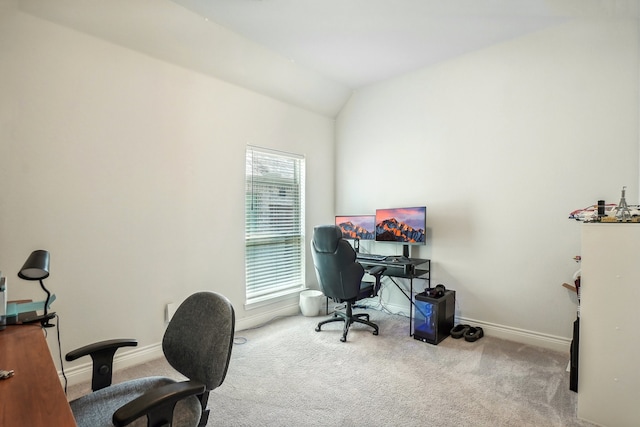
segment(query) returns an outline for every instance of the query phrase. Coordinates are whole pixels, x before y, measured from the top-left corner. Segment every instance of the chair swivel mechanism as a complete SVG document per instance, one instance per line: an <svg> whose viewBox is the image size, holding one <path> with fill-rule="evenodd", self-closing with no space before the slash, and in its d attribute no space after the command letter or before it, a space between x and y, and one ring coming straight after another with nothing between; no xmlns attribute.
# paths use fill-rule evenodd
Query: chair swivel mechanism
<svg viewBox="0 0 640 427"><path fill-rule="evenodd" d="M215 292L198 292L188 297L179 307L168 325L162 340L163 353L170 365L189 380L183 381L162 377L148 377L111 385L114 354L119 348L138 345L135 339L119 339L103 341L88 345L68 353L65 360L70 361L89 355L93 360L92 393L69 402L78 427L127 426L169 427L174 426L206 426L209 414L207 407L209 393L222 384L226 375L233 345L235 316L233 307L227 298Z"/></svg>
<svg viewBox="0 0 640 427"><path fill-rule="evenodd" d="M365 271L363 267L356 260L356 253L349 243L343 238L339 227L332 225L315 226L311 246L311 250L317 278L320 288L324 295L336 302L346 304L345 311L335 311L332 318L319 322L315 330L319 332L324 324L335 322L344 322L343 334L340 340L345 343L351 324L356 323L364 324L373 328L373 334L378 336L379 326L370 321L369 314L365 313L353 314L353 308L356 301L366 298L376 296L380 288L380 278L386 267L377 266L367 272L375 278L375 283L362 281Z"/></svg>

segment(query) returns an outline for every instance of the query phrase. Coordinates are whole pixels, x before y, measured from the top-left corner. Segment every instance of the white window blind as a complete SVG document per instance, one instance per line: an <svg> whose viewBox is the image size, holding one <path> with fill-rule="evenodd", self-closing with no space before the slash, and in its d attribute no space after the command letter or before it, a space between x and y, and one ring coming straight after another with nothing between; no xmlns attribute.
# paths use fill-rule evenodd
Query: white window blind
<svg viewBox="0 0 640 427"><path fill-rule="evenodd" d="M247 304L260 301L302 288L304 283L305 248L304 223L305 159L301 156L269 150L248 145L246 153L245 249L246 295Z"/></svg>

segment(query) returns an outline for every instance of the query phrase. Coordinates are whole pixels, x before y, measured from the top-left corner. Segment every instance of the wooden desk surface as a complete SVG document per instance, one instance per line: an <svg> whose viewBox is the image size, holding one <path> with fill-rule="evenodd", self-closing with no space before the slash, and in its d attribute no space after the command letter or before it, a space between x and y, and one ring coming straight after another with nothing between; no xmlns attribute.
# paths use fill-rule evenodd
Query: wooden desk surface
<svg viewBox="0 0 640 427"><path fill-rule="evenodd" d="M77 426L62 387L42 330L40 325L18 325L10 326L0 332L0 369L16 371L14 376L0 381L0 426L6 427L17 426L27 426L31 427L44 426L60 427Z"/></svg>

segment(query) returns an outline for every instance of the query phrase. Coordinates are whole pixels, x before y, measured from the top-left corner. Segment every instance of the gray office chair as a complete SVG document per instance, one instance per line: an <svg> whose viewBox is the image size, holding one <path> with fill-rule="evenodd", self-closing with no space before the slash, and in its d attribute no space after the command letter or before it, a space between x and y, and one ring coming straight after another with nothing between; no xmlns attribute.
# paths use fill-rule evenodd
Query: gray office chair
<svg viewBox="0 0 640 427"><path fill-rule="evenodd" d="M78 427L127 426L125 425L156 427L186 426L193 427L206 425L209 413L206 408L210 391L221 385L226 376L233 344L235 316L233 307L226 297L214 292L198 292L188 297L178 308L166 329L162 342L162 349L169 364L189 380L179 381L163 377L149 377L111 385L113 357L119 347L138 345L136 341L128 339L103 341L80 348L67 354L65 360L70 361L89 354L93 361L92 393L69 402Z"/></svg>
<svg viewBox="0 0 640 427"><path fill-rule="evenodd" d="M386 267L378 266L367 272L375 278L375 283L362 281L365 270L356 260L356 253L349 243L343 239L340 228L334 225L322 225L314 228L311 248L316 274L320 288L324 295L339 303L346 303L345 312L335 311L332 318L319 322L315 330L319 332L324 324L339 321L344 322L343 334L340 340L345 343L350 325L355 322L364 324L373 328L373 334L378 335L378 326L370 321L369 314L365 313L353 314L353 305L356 301L366 298L376 296L380 287L380 277Z"/></svg>

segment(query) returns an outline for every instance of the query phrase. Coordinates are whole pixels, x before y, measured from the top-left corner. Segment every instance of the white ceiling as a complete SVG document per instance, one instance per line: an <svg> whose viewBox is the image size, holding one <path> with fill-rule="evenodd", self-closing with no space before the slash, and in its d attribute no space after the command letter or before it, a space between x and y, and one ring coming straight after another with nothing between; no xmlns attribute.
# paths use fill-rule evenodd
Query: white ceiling
<svg viewBox="0 0 640 427"><path fill-rule="evenodd" d="M485 47L576 18L638 19L638 0L54 0L12 0L24 12L91 35L165 61L203 73L334 118L353 90Z"/></svg>
<svg viewBox="0 0 640 427"><path fill-rule="evenodd" d="M629 14L635 17L636 0L353 0L171 0L190 10L254 41L276 52L290 60L317 71L327 77L351 88L356 88L408 72L493 44L510 39L580 16L608 14L612 16Z"/></svg>

